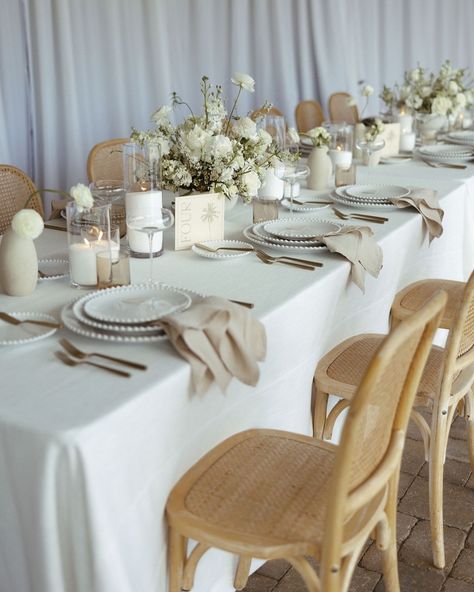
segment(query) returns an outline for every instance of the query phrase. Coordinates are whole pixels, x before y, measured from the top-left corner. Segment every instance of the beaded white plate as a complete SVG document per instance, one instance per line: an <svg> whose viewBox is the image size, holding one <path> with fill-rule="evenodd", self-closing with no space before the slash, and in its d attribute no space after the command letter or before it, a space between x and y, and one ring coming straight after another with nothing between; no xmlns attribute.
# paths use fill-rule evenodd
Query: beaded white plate
<svg viewBox="0 0 474 592"><path fill-rule="evenodd" d="M142 323L156 320L171 313L183 310L189 307L192 299L184 292L171 287L159 284L139 284L107 289L93 293L84 303L83 311L89 316L97 320L111 323L128 324Z"/></svg>
<svg viewBox="0 0 474 592"><path fill-rule="evenodd" d="M418 151L421 156L433 160L445 161L446 160L460 160L462 161L474 159L474 150L469 148L469 147L457 145L436 145L432 146L421 146Z"/></svg>
<svg viewBox="0 0 474 592"><path fill-rule="evenodd" d="M327 234L331 234L340 230L340 226L332 222L316 218L305 218L303 219L289 218L264 223L263 228L267 233L277 238L289 240L317 240Z"/></svg>
<svg viewBox="0 0 474 592"><path fill-rule="evenodd" d="M409 188L393 185L354 185L350 186L345 186L345 192L347 196L364 200L365 202L387 200L404 197L410 193Z"/></svg>
<svg viewBox="0 0 474 592"><path fill-rule="evenodd" d="M46 259L38 259L38 270L44 273L48 277L42 277L38 274L38 281L45 281L58 279L63 278L69 275L69 263L68 259L44 258Z"/></svg>
<svg viewBox="0 0 474 592"><path fill-rule="evenodd" d="M13 325L0 319L0 346L19 345L34 342L46 338L55 333L57 329L29 323L23 323L19 325ZM10 315L20 320L39 320L57 323L57 319L47 314L35 312L9 312Z"/></svg>
<svg viewBox="0 0 474 592"><path fill-rule="evenodd" d="M265 231L264 227L266 222L260 222L262 223L257 223L252 226L252 231L255 236L260 239L272 244L291 246L321 246L322 244L320 240L313 240L300 239L296 240L290 239L286 239L274 236Z"/></svg>
<svg viewBox="0 0 474 592"><path fill-rule="evenodd" d="M346 195L343 186L335 189L331 195L331 198L335 201L344 205L357 208L372 208L376 209L380 208L385 209L389 208L394 209L399 209L390 202L368 202L350 199Z"/></svg>
<svg viewBox="0 0 474 592"><path fill-rule="evenodd" d="M289 243L270 243L254 234L252 229L253 225L250 225L242 231L245 238L254 244L265 247L279 250L294 251L298 252L305 251L312 251L326 249L325 245L320 243L309 246L302 244L302 241L296 241Z"/></svg>
<svg viewBox="0 0 474 592"><path fill-rule="evenodd" d="M200 241L204 244L212 248L226 247L247 248L250 250L246 251L225 251L211 252L201 248L196 244L192 246L192 251L199 256L216 260L224 260L246 256L252 252L253 247L250 243L234 240L216 240L212 241Z"/></svg>
<svg viewBox="0 0 474 592"><path fill-rule="evenodd" d="M328 208L330 204L310 204L300 205L293 202L293 212L314 212L323 209ZM285 198L281 201L281 205L285 208L289 210L291 209L291 204L289 198ZM303 201L301 195L297 198L299 201ZM311 199L315 199L314 197Z"/></svg>

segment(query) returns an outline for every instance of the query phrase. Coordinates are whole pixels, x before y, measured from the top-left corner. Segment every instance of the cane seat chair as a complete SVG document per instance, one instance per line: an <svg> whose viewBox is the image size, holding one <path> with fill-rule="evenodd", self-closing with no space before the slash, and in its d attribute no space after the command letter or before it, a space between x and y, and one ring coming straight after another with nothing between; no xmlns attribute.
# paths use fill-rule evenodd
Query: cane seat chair
<svg viewBox="0 0 474 592"><path fill-rule="evenodd" d="M358 109L356 105L349 105L348 102L351 96L348 92L338 92L333 94L329 97L328 104L328 110L330 121L343 121L350 124L355 124L360 122Z"/></svg>
<svg viewBox="0 0 474 592"><path fill-rule="evenodd" d="M434 566L444 569L445 563L443 528L443 471L450 428L457 411L461 410L466 417L468 432L468 445L471 464L474 468L474 271L460 294L453 283L441 282L437 285L448 288L448 304L440 322L451 327L444 349L434 345L428 358L415 401L411 417L421 431L425 450L425 458L429 465L429 494L431 529ZM314 436L321 438L330 438L336 420L343 409L349 406L371 358L373 352L383 340L383 335L365 334L350 338L337 346L323 357L318 364L313 383L314 415ZM327 413L328 393L338 395L342 399ZM430 426L419 410L424 407L430 408L432 415ZM394 303L404 302L399 293ZM401 316L405 319L410 317L403 312ZM432 290L427 290L425 294L429 296Z"/></svg>
<svg viewBox="0 0 474 592"><path fill-rule="evenodd" d="M298 132L306 132L321 125L324 120L324 116L322 108L319 102L314 100L306 100L300 102L295 109L295 118Z"/></svg>
<svg viewBox="0 0 474 592"><path fill-rule="evenodd" d="M38 190L35 185L28 175L18 168L14 166L5 164L0 164L0 236L10 227L11 221L16 212L22 209L31 195ZM28 203L28 208L34 209L44 218L44 213L42 201L38 193L31 197Z"/></svg>
<svg viewBox="0 0 474 592"><path fill-rule="evenodd" d="M213 546L240 556L233 586L239 589L245 587L252 557L265 559L286 558L301 575L309 592L343 592L347 590L359 555L368 536L375 531L378 544L384 555L385 587L390 592L399 592L396 550L396 501L400 462L410 410L446 297L440 292L416 314L399 324L378 348L354 398L339 447L304 435L275 430L255 429L239 433L222 442L194 465L174 487L168 499L166 511L169 524L169 592L192 589L196 566L203 554ZM308 555L320 562L319 576L306 559ZM197 540L198 544L187 558L187 538Z"/></svg>
<svg viewBox="0 0 474 592"><path fill-rule="evenodd" d="M122 148L123 144L130 142L130 138L118 138L101 142L97 144L90 150L87 161L87 173L89 182L95 182L98 180L123 180L123 155Z"/></svg>

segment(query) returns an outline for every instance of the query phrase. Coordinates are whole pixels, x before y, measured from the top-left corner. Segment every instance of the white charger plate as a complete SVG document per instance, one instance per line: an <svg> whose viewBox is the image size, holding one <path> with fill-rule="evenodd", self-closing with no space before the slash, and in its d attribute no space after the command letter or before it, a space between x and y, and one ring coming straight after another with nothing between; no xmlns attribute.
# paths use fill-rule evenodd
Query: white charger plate
<svg viewBox="0 0 474 592"><path fill-rule="evenodd" d="M246 239L252 243L261 246L278 250L301 252L306 252L317 251L328 248L323 244L319 243L309 246L302 244L303 241L294 241L290 244L284 243L270 243L267 241L262 239L255 235L252 229L254 225L250 225L242 230L243 234Z"/></svg>
<svg viewBox="0 0 474 592"><path fill-rule="evenodd" d="M408 156L399 155L401 156L385 157L381 157L380 159L380 163L388 165L393 165L405 163L410 161L414 158L411 156L406 155Z"/></svg>
<svg viewBox="0 0 474 592"><path fill-rule="evenodd" d="M339 187L334 190L331 195L332 199L337 202L350 207L359 208L388 209L399 209L395 205L390 202L375 202L352 200L345 195L344 187Z"/></svg>
<svg viewBox="0 0 474 592"><path fill-rule="evenodd" d="M330 204L311 204L299 205L293 202L293 212L313 212L324 209L329 207ZM281 200L281 205L285 208L289 210L291 209L291 204L289 198L285 198ZM303 202L301 194L297 199ZM309 200L315 199L314 197L310 197Z"/></svg>
<svg viewBox="0 0 474 592"><path fill-rule="evenodd" d="M69 263L68 259L45 258L38 260L38 270L42 272L49 277L42 277L38 275L38 281L46 281L64 278L69 275Z"/></svg>
<svg viewBox="0 0 474 592"><path fill-rule="evenodd" d="M18 325L13 325L0 319L0 346L21 345L37 341L48 337L55 333L57 329L29 323L25 323ZM57 323L57 319L47 314L35 312L9 312L10 315L20 320L24 320L28 319L45 321Z"/></svg>
<svg viewBox="0 0 474 592"><path fill-rule="evenodd" d="M83 311L89 316L96 320L121 324L135 324L153 321L172 313L188 308L191 303L191 298L184 292L171 287L160 284L140 284L111 288L96 292L84 303Z"/></svg>
<svg viewBox="0 0 474 592"><path fill-rule="evenodd" d="M249 243L243 241L231 240L214 240L212 241L200 241L204 244L212 248L226 247L249 248L249 251L219 251L214 253L201 248L195 244L191 247L194 253L202 257L217 260L224 260L236 258L248 255L252 252L253 246Z"/></svg>
<svg viewBox="0 0 474 592"><path fill-rule="evenodd" d="M331 234L340 230L340 226L332 222L316 218L306 218L302 219L286 218L287 219L276 220L264 223L263 228L267 233L275 237L288 240L294 240L303 239L308 240L313 239L319 239L327 234Z"/></svg>
<svg viewBox="0 0 474 592"><path fill-rule="evenodd" d="M266 222L261 222L253 225L252 230L253 234L258 238L267 242L271 244L291 246L321 246L322 244L320 240L309 240L301 239L297 240L280 238L272 235L265 231L264 226Z"/></svg>
<svg viewBox="0 0 474 592"><path fill-rule="evenodd" d="M351 197L361 199L367 202L374 201L389 200L404 197L410 193L409 189L405 187L392 185L350 185L345 187L345 193Z"/></svg>

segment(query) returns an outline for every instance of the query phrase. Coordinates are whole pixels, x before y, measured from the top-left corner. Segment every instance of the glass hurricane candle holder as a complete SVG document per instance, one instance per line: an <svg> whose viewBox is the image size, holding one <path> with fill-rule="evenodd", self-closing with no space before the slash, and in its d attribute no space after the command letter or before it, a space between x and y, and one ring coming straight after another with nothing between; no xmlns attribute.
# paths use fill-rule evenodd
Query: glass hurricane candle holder
<svg viewBox="0 0 474 592"><path fill-rule="evenodd" d="M344 122L325 122L323 125L329 133L331 137L328 154L331 159L334 168L338 165L348 168L351 166L352 160L354 130L353 126Z"/></svg>

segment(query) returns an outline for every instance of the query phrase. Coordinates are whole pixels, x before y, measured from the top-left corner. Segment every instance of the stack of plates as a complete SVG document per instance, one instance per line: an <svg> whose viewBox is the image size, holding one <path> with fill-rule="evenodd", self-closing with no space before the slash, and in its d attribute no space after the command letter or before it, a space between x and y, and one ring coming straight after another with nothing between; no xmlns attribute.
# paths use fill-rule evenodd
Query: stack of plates
<svg viewBox="0 0 474 592"><path fill-rule="evenodd" d="M445 145L423 146L419 148L419 153L422 158L428 159L437 162L468 161L474 158L474 149L467 146Z"/></svg>
<svg viewBox="0 0 474 592"><path fill-rule="evenodd" d="M308 251L325 248L325 245L321 242L321 238L326 235L337 233L341 230L342 225L332 221L314 218L287 218L278 220L260 222L249 226L243 231L245 237L251 242L261 246L285 250Z"/></svg>
<svg viewBox="0 0 474 592"><path fill-rule="evenodd" d="M455 131L447 133L445 139L449 142L454 144L458 144L470 146L474 146L474 131L470 130L463 130L461 131Z"/></svg>
<svg viewBox="0 0 474 592"><path fill-rule="evenodd" d="M394 207L392 200L404 197L410 194L410 189L405 187L392 185L352 185L336 188L332 195L334 201L354 207Z"/></svg>
<svg viewBox="0 0 474 592"><path fill-rule="evenodd" d="M189 291L180 290L161 284L140 284L113 288L92 292L81 297L64 307L61 313L61 317L65 326L72 331L82 336L109 341L132 342L150 342L162 340L166 338L163 330L154 323L166 315L184 310L189 307L192 301L198 300L202 297Z"/></svg>

